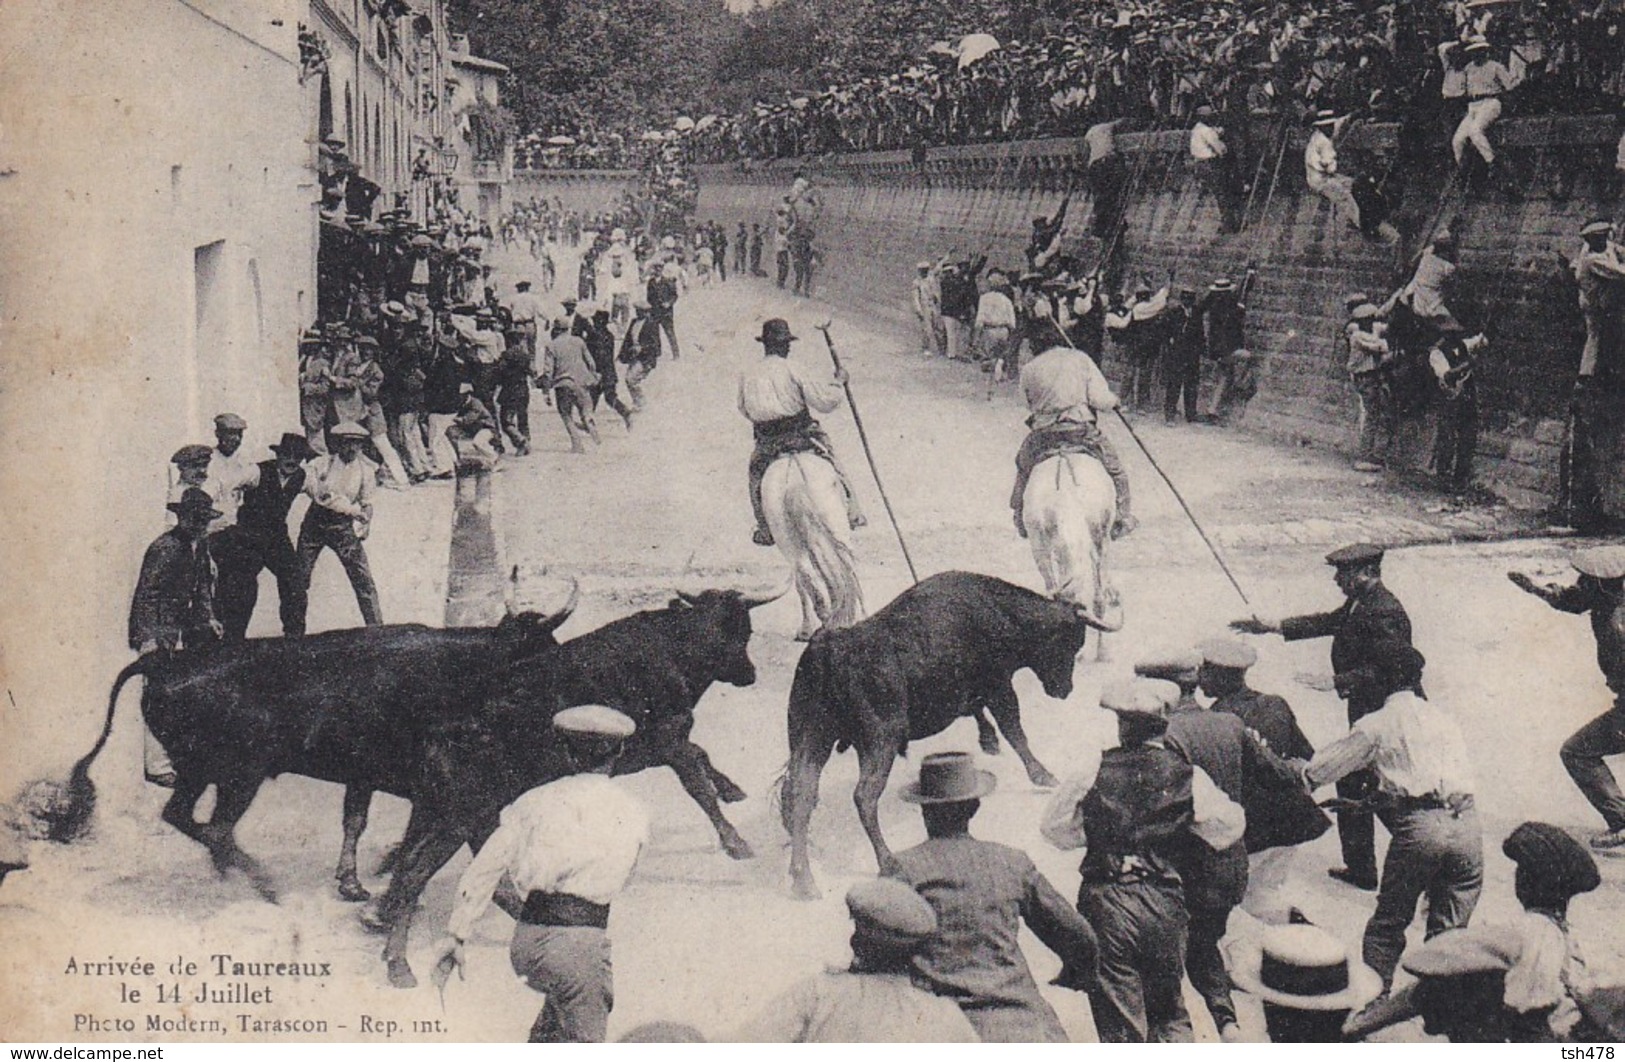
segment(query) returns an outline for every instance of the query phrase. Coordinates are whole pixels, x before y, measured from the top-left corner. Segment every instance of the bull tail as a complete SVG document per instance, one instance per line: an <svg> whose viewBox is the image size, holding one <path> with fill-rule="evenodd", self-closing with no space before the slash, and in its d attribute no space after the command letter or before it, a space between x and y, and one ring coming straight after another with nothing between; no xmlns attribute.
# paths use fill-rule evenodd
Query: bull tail
<svg viewBox="0 0 1625 1062"><path fill-rule="evenodd" d="M96 787L89 776L89 770L110 737L118 698L125 683L134 676L147 674L148 657L144 656L128 664L117 676L111 690L103 726L91 749L75 763L65 785L59 786L43 800L35 801L31 811L43 826L45 835L51 841L64 844L71 843L84 835L92 818L97 799Z"/></svg>

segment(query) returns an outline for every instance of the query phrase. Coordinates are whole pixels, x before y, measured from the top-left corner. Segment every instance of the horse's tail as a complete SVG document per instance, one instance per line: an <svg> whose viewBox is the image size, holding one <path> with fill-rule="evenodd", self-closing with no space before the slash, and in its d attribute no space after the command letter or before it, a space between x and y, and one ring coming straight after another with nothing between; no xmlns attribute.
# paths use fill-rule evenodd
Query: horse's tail
<svg viewBox="0 0 1625 1062"><path fill-rule="evenodd" d="M147 666L153 658L150 654L129 663L116 677L110 693L103 726L91 749L76 762L65 785L46 783L40 788L49 789L31 801L30 812L42 826L45 837L54 842L66 844L78 839L86 832L97 802L96 788L88 773L96 758L105 746L111 733L117 701L123 685L134 676L147 674Z"/></svg>
<svg viewBox="0 0 1625 1062"><path fill-rule="evenodd" d="M821 459L807 457L797 461L800 484L785 490L786 521L796 549L809 560L827 596L828 615L823 618L825 627L838 629L854 624L862 615L863 603L853 550L840 531L847 517L844 508L839 502L840 488L837 481L831 494L836 504L821 506L804 462L816 459L825 464L833 481L836 477L833 468Z"/></svg>

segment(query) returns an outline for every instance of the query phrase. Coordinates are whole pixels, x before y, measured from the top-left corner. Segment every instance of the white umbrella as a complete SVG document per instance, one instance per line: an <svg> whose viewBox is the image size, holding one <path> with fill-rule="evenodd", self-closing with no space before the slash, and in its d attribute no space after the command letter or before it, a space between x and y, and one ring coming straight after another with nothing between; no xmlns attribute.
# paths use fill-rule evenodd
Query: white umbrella
<svg viewBox="0 0 1625 1062"><path fill-rule="evenodd" d="M680 116L673 122L673 128L680 132L686 132L691 131L695 128L695 124L694 120L686 116Z"/></svg>
<svg viewBox="0 0 1625 1062"><path fill-rule="evenodd" d="M694 128L698 131L702 131L714 125L718 120L718 116L711 114L703 117L696 122Z"/></svg>
<svg viewBox="0 0 1625 1062"><path fill-rule="evenodd" d="M999 42L993 36L983 33L965 35L958 44L958 65L960 69L966 68L1000 47Z"/></svg>
<svg viewBox="0 0 1625 1062"><path fill-rule="evenodd" d="M662 132L651 130L642 134L641 139L645 141L659 141L664 138Z"/></svg>
<svg viewBox="0 0 1625 1062"><path fill-rule="evenodd" d="M548 145L561 146L571 146L577 143L575 138L565 135L556 135L547 139Z"/></svg>

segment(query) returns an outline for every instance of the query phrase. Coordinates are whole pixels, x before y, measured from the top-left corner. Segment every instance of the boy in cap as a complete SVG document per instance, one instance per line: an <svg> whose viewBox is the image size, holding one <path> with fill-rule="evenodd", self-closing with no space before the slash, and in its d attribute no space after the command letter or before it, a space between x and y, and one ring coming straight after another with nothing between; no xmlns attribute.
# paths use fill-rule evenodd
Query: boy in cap
<svg viewBox="0 0 1625 1062"><path fill-rule="evenodd" d="M845 896L853 924L851 965L804 978L771 1002L731 1038L737 1042L770 1043L849 1043L978 1042L976 1031L954 1002L919 988L912 982L915 957L937 933L937 917L931 906L907 884L892 878L856 882Z"/></svg>
<svg viewBox="0 0 1625 1062"><path fill-rule="evenodd" d="M462 976L464 948L476 922L493 900L517 920L509 950L514 973L546 999L528 1035L531 1043L604 1042L613 995L610 943L606 932L613 901L624 889L649 836L649 817L644 807L609 776L636 724L626 715L598 704L566 708L553 716L552 727L569 767L566 776L529 790L502 810L498 827L479 848L459 883L457 898L435 966L434 982L443 987L453 968Z"/></svg>
<svg viewBox="0 0 1625 1062"><path fill-rule="evenodd" d="M312 500L300 527L297 546L302 581L307 593L314 565L323 549L331 549L340 561L353 588L365 625L372 626L383 624L376 587L371 574L363 542L369 532L373 513L372 496L376 485L376 465L360 453L368 432L353 421L336 425L331 433L334 452L310 463L303 490Z"/></svg>
<svg viewBox="0 0 1625 1062"><path fill-rule="evenodd" d="M1180 694L1177 685L1163 680L1139 678L1110 684L1101 694L1101 707L1117 715L1119 744L1063 783L1045 809L1040 832L1061 850L1084 849L1078 907L1099 938L1099 977L1088 989L1096 1029L1103 1043L1192 1042L1192 1033L1181 990L1187 941L1186 887L1181 872L1196 845L1217 853L1238 843L1244 832L1244 815L1206 773L1167 743L1168 713Z"/></svg>
<svg viewBox="0 0 1625 1062"><path fill-rule="evenodd" d="M1508 572L1509 580L1558 611L1589 616L1597 648L1597 661L1615 701L1607 710L1574 733L1562 746L1561 758L1571 778L1604 819L1605 829L1589 841L1594 850L1609 853L1625 852L1625 796L1616 777L1604 761L1606 757L1625 754L1625 546L1600 546L1576 554L1570 562L1579 574L1576 583L1566 586L1536 584L1525 572Z"/></svg>
<svg viewBox="0 0 1625 1062"><path fill-rule="evenodd" d="M996 783L990 771L978 770L967 752L929 754L922 761L918 780L905 787L903 800L920 805L929 840L897 855L895 875L918 891L934 909L939 929L918 954L915 965L919 979L934 992L957 1003L983 1042L1067 1042L1066 1032L1035 984L1018 939L1022 921L1062 960L1068 987L1083 988L1093 981L1096 958L1095 932L1038 870L1029 856L1016 848L972 838L968 824Z"/></svg>
<svg viewBox="0 0 1625 1062"><path fill-rule="evenodd" d="M214 611L216 570L209 546L207 528L221 514L208 493L197 486L185 486L179 499L166 504L177 524L156 538L145 552L129 612L128 646L143 656L158 651L190 650L214 644L223 631ZM144 746L145 774L149 783L172 788L177 778L161 744L147 731Z"/></svg>
<svg viewBox="0 0 1625 1062"><path fill-rule="evenodd" d="M1587 850L1559 827L1533 820L1519 825L1504 841L1501 849L1516 865L1514 888L1523 912L1512 922L1455 929L1431 939L1401 964L1419 979L1351 1019L1346 1031L1350 1039L1362 1038L1391 1025L1420 1016L1428 1033L1446 1035L1454 1042L1550 1042L1554 1040L1607 1038L1584 1028L1584 1006L1596 983L1570 930L1566 914L1572 898L1598 888L1601 880L1597 865Z"/></svg>
<svg viewBox="0 0 1625 1062"><path fill-rule="evenodd" d="M1382 547L1362 542L1332 552L1325 560L1335 568L1335 582L1346 597L1342 606L1331 611L1276 620L1255 617L1230 623L1232 628L1243 633L1280 633L1287 641L1331 637L1330 653L1336 691L1345 699L1350 726L1381 707L1385 694L1378 693L1369 679L1395 646L1411 645L1411 623L1403 606L1381 581ZM1345 806L1336 815L1345 866L1327 871L1333 877L1368 892L1378 887L1373 813L1359 806ZM1346 802L1358 802L1374 793L1377 778L1369 771L1353 771L1338 783L1338 795Z"/></svg>
<svg viewBox="0 0 1625 1062"><path fill-rule="evenodd" d="M1376 909L1364 929L1363 958L1390 986L1420 899L1427 898L1427 938L1467 924L1477 904L1483 883L1482 836L1474 801L1475 786L1465 741L1456 722L1449 714L1420 695L1424 658L1416 649L1397 641L1386 646L1374 664L1353 678L1365 696L1380 700L1380 708L1353 721L1349 734L1320 749L1303 770L1305 786L1310 792L1364 769L1376 774L1375 804L1391 836L1382 871Z"/></svg>

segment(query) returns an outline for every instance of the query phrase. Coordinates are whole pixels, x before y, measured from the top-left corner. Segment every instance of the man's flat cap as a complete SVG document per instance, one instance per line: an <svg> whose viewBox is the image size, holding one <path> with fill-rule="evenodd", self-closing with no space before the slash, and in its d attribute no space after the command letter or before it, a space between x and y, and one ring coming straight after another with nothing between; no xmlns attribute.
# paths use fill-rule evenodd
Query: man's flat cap
<svg viewBox="0 0 1625 1062"><path fill-rule="evenodd" d="M1369 543L1361 543L1339 548L1326 556L1327 563L1338 566L1371 564L1382 561L1385 550L1380 546Z"/></svg>
<svg viewBox="0 0 1625 1062"><path fill-rule="evenodd" d="M219 413L214 419L214 423L217 429L231 431L245 431L247 427L246 421L241 417L233 413Z"/></svg>
<svg viewBox="0 0 1625 1062"><path fill-rule="evenodd" d="M1134 670L1137 675L1152 679L1162 679L1176 682L1194 682L1204 659L1203 654L1195 649L1159 654L1141 660L1134 665Z"/></svg>
<svg viewBox="0 0 1625 1062"><path fill-rule="evenodd" d="M584 705L566 709L554 715L551 723L555 729L565 733L624 739L631 736L637 727L632 719L620 712L603 705Z"/></svg>
<svg viewBox="0 0 1625 1062"><path fill-rule="evenodd" d="M1511 928L1496 926L1473 926L1448 931L1433 938L1402 961L1405 970L1419 977L1454 977L1478 974L1506 972L1515 964L1522 950L1521 940Z"/></svg>
<svg viewBox="0 0 1625 1062"><path fill-rule="evenodd" d="M1258 653L1253 647L1239 640L1226 637L1217 637L1202 643L1199 647L1204 663L1218 667L1242 670L1249 668L1257 661Z"/></svg>
<svg viewBox="0 0 1625 1062"><path fill-rule="evenodd" d="M855 922L880 929L892 935L910 939L928 939L936 933L938 925L934 909L909 885L893 877L855 883L846 893L846 902L851 916Z"/></svg>
<svg viewBox="0 0 1625 1062"><path fill-rule="evenodd" d="M205 463L211 461L212 449L206 445L198 444L190 444L180 448L172 455L171 462L176 465L183 465Z"/></svg>
<svg viewBox="0 0 1625 1062"><path fill-rule="evenodd" d="M1613 222L1606 220L1594 220L1581 228L1580 233L1583 236L1610 234L1613 230Z"/></svg>
<svg viewBox="0 0 1625 1062"><path fill-rule="evenodd" d="M1625 546L1599 546L1576 554L1571 561L1574 568L1582 574L1602 579L1613 579L1625 577Z"/></svg>
<svg viewBox="0 0 1625 1062"><path fill-rule="evenodd" d="M370 437L368 431L361 425L352 421L338 423L328 433L336 439L365 439Z"/></svg>
<svg viewBox="0 0 1625 1062"><path fill-rule="evenodd" d="M1570 897L1593 891L1600 886L1600 873L1596 862L1590 852L1564 830L1549 823L1528 821L1517 827L1503 842L1502 851L1532 878L1551 890Z"/></svg>
<svg viewBox="0 0 1625 1062"><path fill-rule="evenodd" d="M1103 689L1100 699L1101 707L1118 714L1145 715L1161 718L1180 698L1181 692L1176 684L1167 680L1146 678L1137 678L1110 683Z"/></svg>

